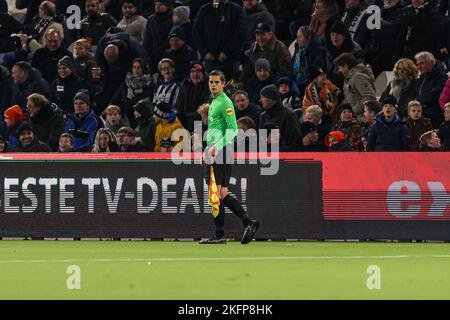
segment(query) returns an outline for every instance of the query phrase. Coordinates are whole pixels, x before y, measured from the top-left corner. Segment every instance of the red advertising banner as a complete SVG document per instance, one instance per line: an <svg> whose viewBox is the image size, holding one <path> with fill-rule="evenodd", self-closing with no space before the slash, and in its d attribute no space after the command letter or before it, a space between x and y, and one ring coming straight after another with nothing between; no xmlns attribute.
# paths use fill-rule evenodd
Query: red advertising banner
<svg viewBox="0 0 450 320"><path fill-rule="evenodd" d="M440 153L281 153L279 158L288 162L321 161L323 169L322 193L323 205L323 219L330 221L352 221L357 220L368 221L445 220L450 221L450 153ZM2 159L25 161L36 160L40 161L63 160L83 160L90 161L98 159L124 160L157 159L168 159L171 154L146 153L144 154L57 154L6 154L0 157L0 164Z"/></svg>

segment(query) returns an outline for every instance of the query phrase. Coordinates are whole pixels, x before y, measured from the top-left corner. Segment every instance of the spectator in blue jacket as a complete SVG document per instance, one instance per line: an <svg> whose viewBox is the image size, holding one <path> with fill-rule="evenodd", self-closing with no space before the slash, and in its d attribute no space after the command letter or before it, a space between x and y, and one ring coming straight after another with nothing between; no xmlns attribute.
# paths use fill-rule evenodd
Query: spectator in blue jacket
<svg viewBox="0 0 450 320"><path fill-rule="evenodd" d="M410 138L408 129L397 114L397 100L392 96L387 96L382 102L383 107L382 112L377 115L375 119L375 123L370 128L367 141L367 151L387 151L391 152L408 151L410 147Z"/></svg>
<svg viewBox="0 0 450 320"><path fill-rule="evenodd" d="M94 113L90 108L90 98L88 92L84 91L79 91L74 98L74 113L69 115L66 127L65 132L73 135L75 139L74 144L75 150L80 152L89 151L94 142L96 132L100 128L104 127L103 122Z"/></svg>

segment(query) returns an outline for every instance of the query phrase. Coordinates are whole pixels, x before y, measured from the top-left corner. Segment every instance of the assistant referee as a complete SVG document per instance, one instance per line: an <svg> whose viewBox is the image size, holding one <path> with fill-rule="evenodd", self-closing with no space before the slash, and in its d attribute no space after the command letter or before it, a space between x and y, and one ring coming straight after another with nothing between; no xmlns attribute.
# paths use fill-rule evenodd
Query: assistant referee
<svg viewBox="0 0 450 320"><path fill-rule="evenodd" d="M218 216L214 220L216 229L214 236L208 239L201 240L199 244L217 244L226 243L224 238L225 234L224 230L225 218L225 206L241 219L245 230L241 239L241 244L247 244L252 240L259 226L259 222L255 220L251 220L239 201L229 193L228 189L231 172L233 157L227 160L227 156L226 148L232 143L238 132L237 124L234 106L232 102L224 92L226 81L225 75L222 71L214 70L209 75L209 88L213 98L208 114L208 122L207 145L204 156L205 161L208 165L206 167L206 177L209 186L210 178L210 169L209 164L213 166L214 173L219 194L221 199ZM227 155L232 156L232 151Z"/></svg>

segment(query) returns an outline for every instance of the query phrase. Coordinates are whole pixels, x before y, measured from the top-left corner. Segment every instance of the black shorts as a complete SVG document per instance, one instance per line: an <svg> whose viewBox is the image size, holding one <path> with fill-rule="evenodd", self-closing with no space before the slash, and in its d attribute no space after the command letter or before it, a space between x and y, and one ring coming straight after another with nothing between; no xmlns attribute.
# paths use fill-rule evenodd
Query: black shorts
<svg viewBox="0 0 450 320"><path fill-rule="evenodd" d="M231 174L231 169L232 165L230 164L213 164L214 175L215 177L216 183L218 186L225 187L229 187L229 185ZM211 165L206 165L206 171L205 173L206 181L209 187L210 181L210 169Z"/></svg>

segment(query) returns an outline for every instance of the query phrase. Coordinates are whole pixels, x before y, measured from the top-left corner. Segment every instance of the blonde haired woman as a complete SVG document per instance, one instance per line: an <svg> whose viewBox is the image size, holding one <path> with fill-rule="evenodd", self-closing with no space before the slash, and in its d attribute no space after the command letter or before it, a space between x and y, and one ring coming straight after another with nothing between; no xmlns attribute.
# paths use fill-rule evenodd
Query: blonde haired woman
<svg viewBox="0 0 450 320"><path fill-rule="evenodd" d="M387 86L380 99L381 102L386 96L391 95L397 99L398 103L398 113L401 119L406 116L408 108L408 103L415 99L415 93L413 84L414 80L418 78L418 70L414 62L407 58L402 58L396 62L393 69L394 75L394 79L389 82Z"/></svg>
<svg viewBox="0 0 450 320"><path fill-rule="evenodd" d="M93 153L112 152L118 152L119 148L116 141L116 137L112 130L107 128L102 128L97 131L97 132L92 150Z"/></svg>

